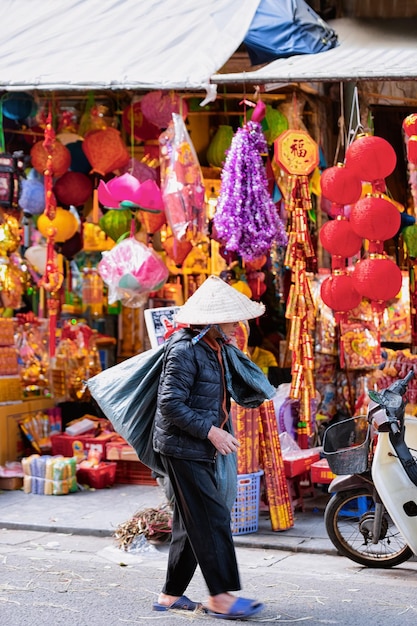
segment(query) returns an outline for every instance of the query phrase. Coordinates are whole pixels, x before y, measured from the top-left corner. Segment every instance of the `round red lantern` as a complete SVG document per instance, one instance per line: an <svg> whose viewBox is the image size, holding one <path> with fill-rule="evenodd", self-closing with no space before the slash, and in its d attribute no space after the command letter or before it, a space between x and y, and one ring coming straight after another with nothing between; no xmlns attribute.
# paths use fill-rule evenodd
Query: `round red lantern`
<svg viewBox="0 0 417 626"><path fill-rule="evenodd" d="M395 151L389 142L381 137L368 135L362 135L350 144L346 152L345 165L351 170L363 181L373 181L385 178L391 174L395 168L397 159Z"/></svg>
<svg viewBox="0 0 417 626"><path fill-rule="evenodd" d="M85 174L78 172L68 171L61 176L55 183L53 191L58 201L65 205L70 205L79 206L84 204L91 196L93 189L93 184L90 178Z"/></svg>
<svg viewBox="0 0 417 626"><path fill-rule="evenodd" d="M341 273L343 274L334 274L326 278L322 283L320 292L323 302L334 311L339 312L346 312L356 307L360 304L362 297L355 288L351 274Z"/></svg>
<svg viewBox="0 0 417 626"><path fill-rule="evenodd" d="M401 225L401 217L400 213L394 204L389 200L379 195L372 195L370 194L360 200L352 207L350 215L350 223L354 232L359 236L374 241L384 241L389 239L396 235Z"/></svg>
<svg viewBox="0 0 417 626"><path fill-rule="evenodd" d="M360 179L355 172L347 168L343 164L340 163L323 171L320 180L322 195L332 202L343 205L353 204L360 198L362 191L362 184Z"/></svg>
<svg viewBox="0 0 417 626"><path fill-rule="evenodd" d="M347 258L352 256L360 251L362 244L362 238L354 232L349 221L345 219L337 219L335 220L330 220L321 227L319 235L323 248L333 255L341 256Z"/></svg>
<svg viewBox="0 0 417 626"><path fill-rule="evenodd" d="M363 296L374 301L385 301L394 298L400 291L402 284L402 276L400 268L390 259L385 256L376 256L378 257L363 259L357 263L353 272L353 278L355 289Z"/></svg>
<svg viewBox="0 0 417 626"><path fill-rule="evenodd" d="M414 135L417 135L417 113L413 113L406 117L403 121L402 127L405 133L408 137L410 137Z"/></svg>
<svg viewBox="0 0 417 626"><path fill-rule="evenodd" d="M43 144L43 141L39 141L33 145L30 151L32 166L40 173L45 175L47 173L55 178L61 176L69 169L71 162L71 154L67 148L58 141L54 141L51 150L51 157L49 160L49 155Z"/></svg>

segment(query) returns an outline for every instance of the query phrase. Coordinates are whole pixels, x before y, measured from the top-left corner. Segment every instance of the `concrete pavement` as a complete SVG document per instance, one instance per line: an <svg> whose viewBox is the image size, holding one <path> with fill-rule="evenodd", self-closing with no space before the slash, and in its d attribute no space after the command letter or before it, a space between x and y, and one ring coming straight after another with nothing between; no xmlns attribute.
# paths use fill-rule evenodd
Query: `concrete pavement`
<svg viewBox="0 0 417 626"><path fill-rule="evenodd" d="M121 484L116 484L109 488L81 490L64 496L53 496L26 494L22 491L0 491L0 528L34 531L69 533L74 535L107 536L111 537L118 525L128 520L139 510L163 505L166 501L163 490L158 486ZM329 495L318 493L304 499L305 510L294 512L294 526L288 530L272 532L268 511L260 510L258 531L250 534L234 536L236 546L282 550L300 552L338 554L327 536L324 524L323 514Z"/></svg>

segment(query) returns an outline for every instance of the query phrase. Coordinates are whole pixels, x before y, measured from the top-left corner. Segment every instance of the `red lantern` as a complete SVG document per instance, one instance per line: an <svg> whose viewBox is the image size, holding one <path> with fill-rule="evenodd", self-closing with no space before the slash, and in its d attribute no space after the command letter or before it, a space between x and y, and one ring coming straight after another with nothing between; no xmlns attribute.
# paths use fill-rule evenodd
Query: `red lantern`
<svg viewBox="0 0 417 626"><path fill-rule="evenodd" d="M350 274L343 273L341 274L335 274L328 277L324 280L321 286L321 297L324 303L333 310L340 313L347 312L357 307L361 303L362 296L356 291L352 277Z"/></svg>
<svg viewBox="0 0 417 626"><path fill-rule="evenodd" d="M44 145L44 141L39 141L33 145L30 151L32 165L40 174L45 174L49 167L51 171L47 171L51 176L56 177L62 176L69 168L71 163L71 154L67 148L58 141L55 140L51 147L51 159L49 159L49 154Z"/></svg>
<svg viewBox="0 0 417 626"><path fill-rule="evenodd" d="M192 249L193 247L190 241L186 241L180 242L175 239L173 235L170 235L164 242L162 246L169 257L174 261L177 266L181 266Z"/></svg>
<svg viewBox="0 0 417 626"><path fill-rule="evenodd" d="M401 217L400 213L394 204L387 199L379 195L368 195L356 203L351 209L350 222L353 230L358 236L375 241L384 241L389 239L396 235L401 225Z"/></svg>
<svg viewBox="0 0 417 626"><path fill-rule="evenodd" d="M159 137L160 131L159 127L149 122L143 114L141 108L141 102L135 102L128 106L123 110L122 119L123 128L129 135L133 134L134 138L138 141L146 141L156 139Z"/></svg>
<svg viewBox="0 0 417 626"><path fill-rule="evenodd" d="M320 180L322 194L329 200L340 205L347 205L355 203L360 198L362 191L362 186L361 181L357 174L344 166L340 162L338 165L329 168L323 171Z"/></svg>
<svg viewBox="0 0 417 626"><path fill-rule="evenodd" d="M59 178L55 183L53 191L59 202L65 205L70 205L79 206L84 204L88 200L92 193L93 189L93 184L90 178L85 174L78 172L68 171Z"/></svg>
<svg viewBox="0 0 417 626"><path fill-rule="evenodd" d="M159 213L154 213L147 211L138 210L136 213L136 218L140 223L144 225L147 234L153 234L157 232L165 225L167 221L165 211L161 210Z"/></svg>
<svg viewBox="0 0 417 626"><path fill-rule="evenodd" d="M390 259L384 255L375 257L364 259L357 263L353 272L353 278L355 289L363 296L374 301L385 301L394 298L400 291L402 284L402 276L400 268Z"/></svg>
<svg viewBox="0 0 417 626"><path fill-rule="evenodd" d="M82 148L92 167L93 171L103 176L113 171L126 165L129 161L130 157L119 131L111 127L100 130L96 130L88 132L82 144Z"/></svg>
<svg viewBox="0 0 417 626"><path fill-rule="evenodd" d="M397 159L395 151L389 142L381 137L368 135L362 135L350 144L347 150L345 159L346 167L353 171L363 181L374 181L383 179L390 175L395 168Z"/></svg>
<svg viewBox="0 0 417 626"><path fill-rule="evenodd" d="M323 246L330 254L347 258L351 257L360 251L362 244L362 238L354 232L349 221L345 219L337 219L326 222L322 227L319 234L320 240Z"/></svg>
<svg viewBox="0 0 417 626"><path fill-rule="evenodd" d="M413 113L406 117L403 121L402 127L405 133L408 137L410 137L414 135L417 135L417 113Z"/></svg>

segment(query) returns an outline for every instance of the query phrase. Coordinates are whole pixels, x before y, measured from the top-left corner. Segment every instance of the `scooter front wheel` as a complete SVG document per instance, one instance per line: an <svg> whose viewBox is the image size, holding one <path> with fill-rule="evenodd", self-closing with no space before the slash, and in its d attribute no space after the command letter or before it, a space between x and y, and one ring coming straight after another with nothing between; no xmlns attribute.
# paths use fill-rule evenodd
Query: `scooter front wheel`
<svg viewBox="0 0 417 626"><path fill-rule="evenodd" d="M389 568L401 564L412 557L413 553L385 510L383 515L377 544L373 542L373 526L375 514L375 501L371 494L365 488L351 491L340 492L331 497L327 505L324 516L326 529L330 539L340 554L359 564L372 568Z"/></svg>

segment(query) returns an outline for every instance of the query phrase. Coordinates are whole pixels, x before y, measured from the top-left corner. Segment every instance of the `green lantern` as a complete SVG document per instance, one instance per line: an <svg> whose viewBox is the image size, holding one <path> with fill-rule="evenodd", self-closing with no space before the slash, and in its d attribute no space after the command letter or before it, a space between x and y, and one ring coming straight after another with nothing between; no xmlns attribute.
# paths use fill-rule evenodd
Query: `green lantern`
<svg viewBox="0 0 417 626"><path fill-rule="evenodd" d="M289 124L285 115L280 111L274 108L270 105L266 105L265 117L262 121L261 125L268 145L272 145L280 134L289 129ZM250 109L247 113L247 119L250 120L254 109Z"/></svg>
<svg viewBox="0 0 417 626"><path fill-rule="evenodd" d="M124 233L129 233L132 220L132 214L130 210L126 209L111 209L106 212L104 216L100 218L99 223L100 228L112 239L116 242Z"/></svg>
<svg viewBox="0 0 417 626"><path fill-rule="evenodd" d="M208 163L213 167L217 167L221 168L224 164L226 151L230 148L234 133L233 127L228 125L220 125L215 133L209 146L206 155Z"/></svg>

